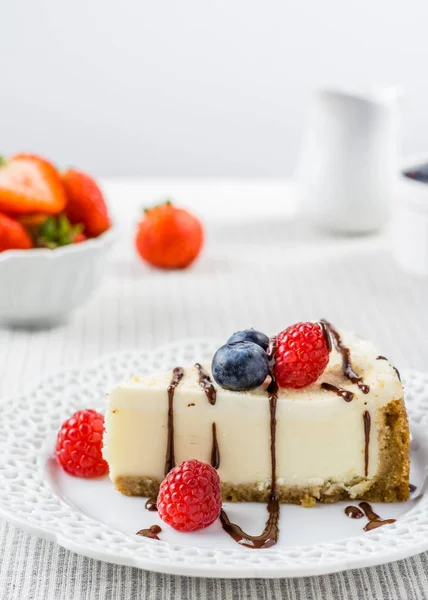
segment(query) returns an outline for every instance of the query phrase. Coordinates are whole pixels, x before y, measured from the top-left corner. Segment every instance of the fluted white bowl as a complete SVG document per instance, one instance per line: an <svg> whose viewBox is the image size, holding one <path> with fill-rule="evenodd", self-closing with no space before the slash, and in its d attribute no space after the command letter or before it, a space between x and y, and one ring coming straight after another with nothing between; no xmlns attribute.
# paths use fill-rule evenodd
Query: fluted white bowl
<svg viewBox="0 0 428 600"><path fill-rule="evenodd" d="M115 231L113 227L102 235L79 244L68 245L57 249L8 250L0 253L0 325L31 327L51 326L63 321L69 313L84 302L98 286L104 273L107 254L115 239Z"/></svg>

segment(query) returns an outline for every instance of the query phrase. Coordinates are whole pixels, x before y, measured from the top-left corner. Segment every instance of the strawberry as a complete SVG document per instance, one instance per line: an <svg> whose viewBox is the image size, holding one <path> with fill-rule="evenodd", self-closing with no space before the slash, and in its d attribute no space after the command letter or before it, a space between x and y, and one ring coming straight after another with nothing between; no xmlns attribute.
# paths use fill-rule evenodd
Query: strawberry
<svg viewBox="0 0 428 600"><path fill-rule="evenodd" d="M56 214L64 210L66 203L66 198L59 173L52 164L40 157L27 154L18 154L5 161L2 159L0 163L0 211L13 216L34 213Z"/></svg>
<svg viewBox="0 0 428 600"><path fill-rule="evenodd" d="M10 217L0 213L0 252L12 249L29 249L33 247L33 244L31 238L23 226L17 221Z"/></svg>
<svg viewBox="0 0 428 600"><path fill-rule="evenodd" d="M84 173L73 169L70 169L62 174L62 178L68 202L66 210L66 214L72 224L80 223L84 224L86 235L95 237L106 231L110 226L110 221L106 204L102 193L97 184L91 177Z"/></svg>
<svg viewBox="0 0 428 600"><path fill-rule="evenodd" d="M48 215L42 213L38 214L33 214L18 216L17 219L23 226L29 229L40 226L45 222L48 217Z"/></svg>
<svg viewBox="0 0 428 600"><path fill-rule="evenodd" d="M170 201L145 211L145 216L139 224L136 239L137 250L142 258L150 264L157 267L167 269L176 269L188 267L199 254L203 244L203 227L199 220L187 211L173 206Z"/></svg>
<svg viewBox="0 0 428 600"><path fill-rule="evenodd" d="M54 163L44 157L41 156L36 154L24 152L20 152L22 153L17 153L11 156L10 159L23 159L21 158L29 159L33 159L42 162L58 172L59 174L59 172L57 168Z"/></svg>

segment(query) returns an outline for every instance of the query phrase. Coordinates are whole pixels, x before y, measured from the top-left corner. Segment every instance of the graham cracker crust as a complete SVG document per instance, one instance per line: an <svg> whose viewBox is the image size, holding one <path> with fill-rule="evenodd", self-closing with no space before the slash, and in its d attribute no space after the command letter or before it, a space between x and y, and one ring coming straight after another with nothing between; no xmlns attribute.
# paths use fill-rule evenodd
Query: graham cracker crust
<svg viewBox="0 0 428 600"><path fill-rule="evenodd" d="M330 481L305 487L284 485L277 482L277 490L280 503L299 504L306 507L314 506L317 501L324 503L333 503L343 500L364 500L372 502L399 502L407 500L409 496L410 446L410 435L404 399L392 401L378 411L379 468L376 476L372 479L356 478L346 484ZM270 494L269 486L262 486L258 483L250 484L234 484L222 481L222 496L224 501L241 502L267 502ZM119 476L114 479L115 487L125 495L150 497L157 496L160 480L142 476Z"/></svg>

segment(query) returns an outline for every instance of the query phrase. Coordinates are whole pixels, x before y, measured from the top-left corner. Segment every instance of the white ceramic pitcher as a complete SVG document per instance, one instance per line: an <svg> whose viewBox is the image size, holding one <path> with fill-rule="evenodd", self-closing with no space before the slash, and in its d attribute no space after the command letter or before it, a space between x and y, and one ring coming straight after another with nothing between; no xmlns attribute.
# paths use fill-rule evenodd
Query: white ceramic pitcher
<svg viewBox="0 0 428 600"><path fill-rule="evenodd" d="M398 117L398 89L389 87L379 89L365 95L357 95L334 90L320 90L314 94L298 171L301 202L301 210L307 218L321 226L337 232L364 233L377 230L387 222L392 202L392 188L397 166Z"/></svg>

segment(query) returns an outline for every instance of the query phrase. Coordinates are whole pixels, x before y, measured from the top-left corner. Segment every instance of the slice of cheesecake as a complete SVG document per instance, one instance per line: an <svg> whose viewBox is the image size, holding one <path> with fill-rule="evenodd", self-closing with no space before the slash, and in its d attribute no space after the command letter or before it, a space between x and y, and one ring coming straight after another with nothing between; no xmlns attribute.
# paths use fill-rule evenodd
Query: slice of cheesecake
<svg viewBox="0 0 428 600"><path fill-rule="evenodd" d="M407 500L409 492L409 429L399 374L385 358L381 357L371 342L365 341L352 334L339 333L331 327L333 346L327 368L315 383L302 389L279 389L273 398L272 386L265 385L248 392L229 391L215 384L208 365L179 366L173 371L151 376L137 377L116 386L109 394L106 418L105 455L110 467L110 476L118 490L127 495L155 496L164 475L175 465L192 457L210 463L217 468L221 479L223 499L235 501L267 501L270 497L273 472L276 479L276 494L279 502L300 503L308 507L317 501L332 502L349 498L385 502Z"/></svg>

